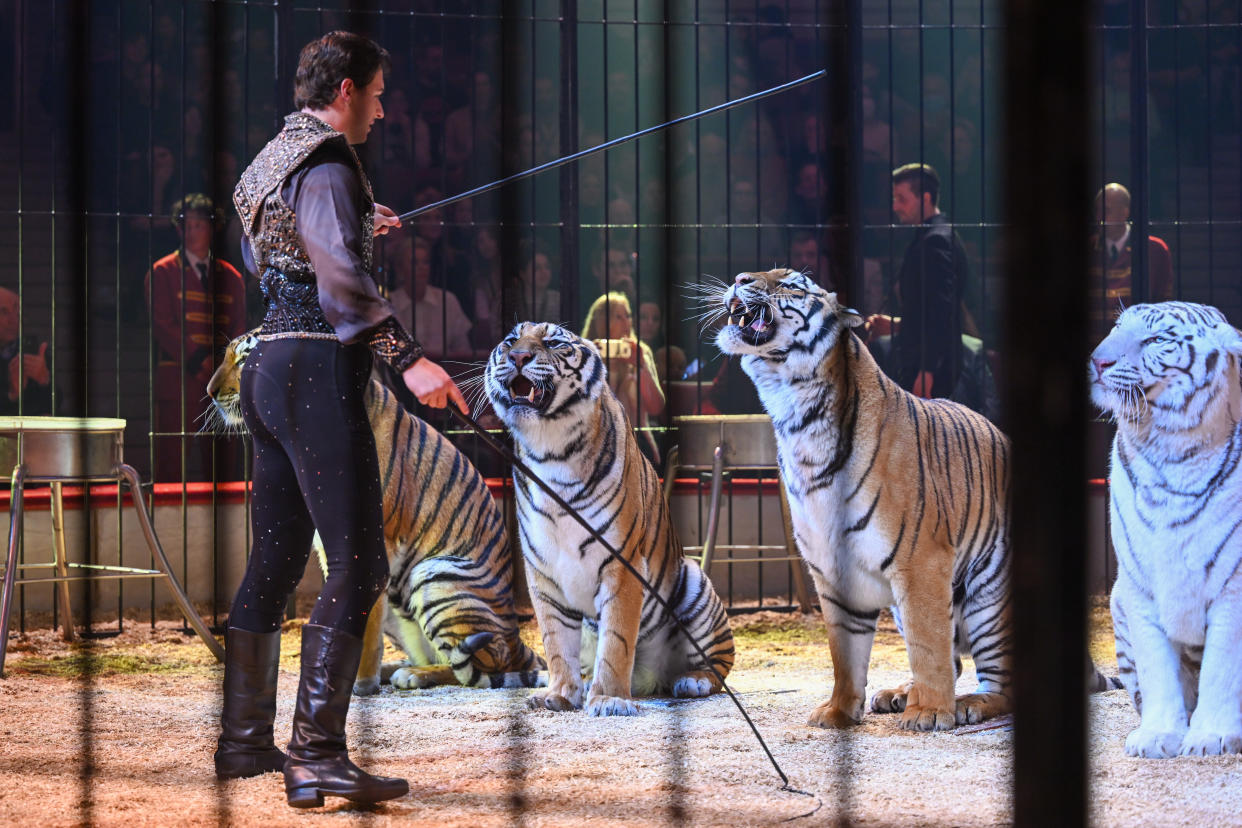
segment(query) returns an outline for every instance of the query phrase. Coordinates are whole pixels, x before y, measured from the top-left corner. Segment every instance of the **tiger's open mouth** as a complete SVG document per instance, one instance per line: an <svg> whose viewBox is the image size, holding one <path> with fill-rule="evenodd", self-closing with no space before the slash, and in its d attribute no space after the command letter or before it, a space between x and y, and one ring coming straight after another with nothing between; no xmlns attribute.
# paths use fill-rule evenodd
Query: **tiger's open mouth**
<svg viewBox="0 0 1242 828"><path fill-rule="evenodd" d="M729 325L737 325L742 340L752 345L761 345L771 340L776 333L776 324L770 308L766 303L757 303L753 309L748 307L739 299L733 299L729 306Z"/></svg>
<svg viewBox="0 0 1242 828"><path fill-rule="evenodd" d="M531 381L521 374L516 374L507 386L510 395L509 404L515 406L527 406L539 411L545 408L552 396L550 391Z"/></svg>

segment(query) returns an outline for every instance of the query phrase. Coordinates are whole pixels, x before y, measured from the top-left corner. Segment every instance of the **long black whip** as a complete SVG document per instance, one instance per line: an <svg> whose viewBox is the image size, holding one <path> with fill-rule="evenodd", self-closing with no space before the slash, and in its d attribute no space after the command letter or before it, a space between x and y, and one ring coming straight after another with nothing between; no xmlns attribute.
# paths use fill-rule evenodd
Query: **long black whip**
<svg viewBox="0 0 1242 828"><path fill-rule="evenodd" d="M815 795L791 787L787 776L782 769L744 707L705 652L669 604L631 563L627 560L575 509L566 502L552 487L538 476L513 452L499 442L470 416L460 411L455 404L450 403L447 407L454 416L478 434L487 445L526 477L534 482L593 537L612 558L622 564L640 583L647 592L661 607L681 630L706 666L716 677L747 723L783 783L781 790L808 796Z"/></svg>
<svg viewBox="0 0 1242 828"><path fill-rule="evenodd" d="M772 96L825 77L828 70L822 69L801 78L693 113L670 120L545 163L441 200L423 206L402 214L398 218L403 222L419 215L490 191L505 185L561 166L667 128Z"/></svg>

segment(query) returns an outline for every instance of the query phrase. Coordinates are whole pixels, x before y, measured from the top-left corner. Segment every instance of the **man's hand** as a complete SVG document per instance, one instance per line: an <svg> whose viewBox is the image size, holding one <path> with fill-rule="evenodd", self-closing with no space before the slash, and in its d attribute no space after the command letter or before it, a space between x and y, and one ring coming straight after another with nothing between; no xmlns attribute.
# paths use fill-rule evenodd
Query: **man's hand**
<svg viewBox="0 0 1242 828"><path fill-rule="evenodd" d="M928 371L920 371L916 377L911 390L914 395L926 399L932 399L932 389L934 385L934 375Z"/></svg>
<svg viewBox="0 0 1242 828"><path fill-rule="evenodd" d="M421 403L436 408L445 408L450 400L465 414L469 414L469 409L458 387L440 365L424 357L413 364L401 375L407 387Z"/></svg>
<svg viewBox="0 0 1242 828"><path fill-rule="evenodd" d="M38 354L21 354L12 358L8 365L8 373L9 379L8 396L10 400L16 400L21 392L32 381L39 385L46 386L50 381L50 374L46 361L47 342L40 344Z"/></svg>
<svg viewBox="0 0 1242 828"><path fill-rule="evenodd" d="M374 235L379 236L387 234L391 228L400 228L402 224L397 214L390 208L380 204L374 203L373 217L374 221Z"/></svg>

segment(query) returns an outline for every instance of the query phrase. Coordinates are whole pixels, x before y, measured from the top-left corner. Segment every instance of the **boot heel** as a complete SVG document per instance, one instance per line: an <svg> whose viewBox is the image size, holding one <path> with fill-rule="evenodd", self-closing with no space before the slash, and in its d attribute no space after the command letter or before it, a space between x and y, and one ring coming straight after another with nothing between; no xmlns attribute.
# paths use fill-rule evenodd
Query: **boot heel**
<svg viewBox="0 0 1242 828"><path fill-rule="evenodd" d="M324 798L317 785L287 790L287 800L289 806L297 808L309 808L320 807L324 805Z"/></svg>

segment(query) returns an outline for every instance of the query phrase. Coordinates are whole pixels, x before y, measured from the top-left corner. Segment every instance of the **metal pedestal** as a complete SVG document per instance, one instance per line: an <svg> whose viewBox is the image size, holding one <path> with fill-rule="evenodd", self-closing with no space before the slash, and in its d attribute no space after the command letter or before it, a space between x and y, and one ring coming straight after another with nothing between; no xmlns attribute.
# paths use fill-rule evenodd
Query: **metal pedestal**
<svg viewBox="0 0 1242 828"><path fill-rule="evenodd" d="M122 462L122 443L126 420L108 418L24 417L0 417L0 467L12 466L9 539L0 606L0 676L3 676L13 592L16 584L57 584L66 640L72 639L73 629L69 600L68 581L100 579L165 578L184 616L218 660L223 660L224 649L208 630L173 573L142 500L140 480L135 469ZM161 569L151 569L70 563L65 552L62 487L65 482L91 483L108 482L127 484L148 546ZM23 522L24 485L37 482L50 483L54 546L52 563L18 564L17 557ZM52 577L18 578L18 569L55 569Z"/></svg>
<svg viewBox="0 0 1242 828"><path fill-rule="evenodd" d="M712 473L712 477L707 529L702 546L686 546L683 551L688 555L700 555L701 567L708 576L714 564L790 562L795 594L801 611L810 612L813 606L795 541L786 490L779 476L775 437L770 418L766 415L697 415L672 418L678 427L678 445L670 454L666 471L665 490L668 496L678 469ZM744 544L720 544L716 542L723 485L725 475L736 470L750 470L776 473L785 539L784 545ZM785 552L785 556L765 557L734 557L735 552L770 552ZM727 553L727 557L715 558L717 552Z"/></svg>

